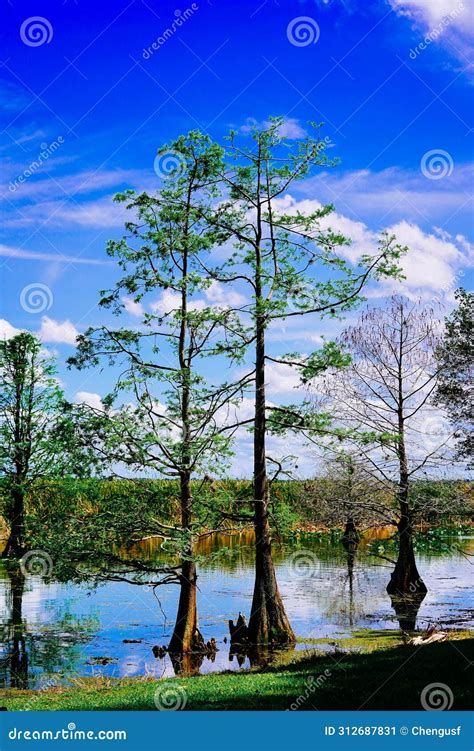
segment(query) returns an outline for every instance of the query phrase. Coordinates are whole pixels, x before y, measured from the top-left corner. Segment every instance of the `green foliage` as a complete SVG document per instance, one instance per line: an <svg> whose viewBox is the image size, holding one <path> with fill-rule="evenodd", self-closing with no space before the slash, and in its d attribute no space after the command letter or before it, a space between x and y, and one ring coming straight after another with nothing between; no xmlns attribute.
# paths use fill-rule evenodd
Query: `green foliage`
<svg viewBox="0 0 474 751"><path fill-rule="evenodd" d="M164 180L157 196L127 191L115 199L124 203L135 219L126 223L126 233L121 239L108 242L108 251L124 273L113 289L101 293L100 305L121 316L130 297L139 312L139 324L132 329L123 324L114 329L105 326L89 330L80 338L76 354L68 362L80 369L105 363L118 368L120 373L113 391L105 400L103 412L83 409L79 417L85 436L95 433L101 436L97 446L112 466L118 462L135 473L153 472L167 478L190 476L197 472L205 473L217 466L224 470L232 450L228 427L219 423L219 411L236 405L246 385L245 381L214 383L205 378L202 369L207 358L235 351L234 341L241 331L239 319L232 306L206 304L205 293L216 283L210 263L210 252L228 238L229 231L206 219L207 208L219 197L219 181L223 168L221 148L195 130L159 150L165 152L170 150L176 155L177 167Z"/></svg>
<svg viewBox="0 0 474 751"><path fill-rule="evenodd" d="M91 456L89 452L78 446L72 425L66 413L63 393L58 383L54 360L44 354L41 342L29 333L23 332L7 340L0 341L0 472L2 503L1 512L10 525L15 524L16 530L14 536L15 554L21 552L24 529L23 498L33 484L46 477L82 476L87 474L91 466Z"/></svg>
<svg viewBox="0 0 474 751"><path fill-rule="evenodd" d="M437 351L437 356L439 367L439 382L436 395L438 403L445 406L457 433L458 458L466 460L472 465L474 454L474 433L473 429L474 417L473 381L474 369L474 295L460 287L455 294L458 305L447 319L444 339Z"/></svg>
<svg viewBox="0 0 474 751"><path fill-rule="evenodd" d="M67 471L67 462L56 432L59 426L64 398L58 384L54 362L43 354L41 342L25 331L9 339L0 341L0 377L1 381L0 400L0 476L9 479L18 478L18 483L25 483L34 478L54 473L60 475Z"/></svg>

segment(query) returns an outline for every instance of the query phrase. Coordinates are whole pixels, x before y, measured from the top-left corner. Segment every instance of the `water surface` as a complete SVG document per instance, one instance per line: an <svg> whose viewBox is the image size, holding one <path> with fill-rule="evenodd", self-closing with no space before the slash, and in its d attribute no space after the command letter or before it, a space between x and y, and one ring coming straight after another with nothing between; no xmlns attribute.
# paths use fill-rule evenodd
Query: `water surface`
<svg viewBox="0 0 474 751"><path fill-rule="evenodd" d="M109 582L96 588L83 584L45 582L39 577L27 577L24 582L0 569L1 635L0 658L0 685L37 688L69 681L78 676L174 676L175 670L168 655L154 658L152 647L167 644L171 635L179 588L172 585L160 587L154 592L151 588L118 582ZM388 561L368 553L367 540L361 543L354 557L346 552L337 537L307 536L274 548L279 586L295 633L304 639L328 639L336 641L360 629L395 629L400 623L385 590L392 569ZM215 554L212 560L199 566L199 624L205 639L215 638L219 648L213 659L204 658L201 665L194 665L201 673L249 667L249 657L230 654L228 642L228 618L235 619L240 611L248 616L251 604L254 572L251 534L208 538L199 552ZM417 554L419 571L428 587L428 594L421 604L416 620L416 628L422 629L433 623L442 628L474 629L472 581L474 537L454 537L444 553L421 552ZM158 547L149 542L149 556L165 558ZM332 650L334 646L325 642L320 648ZM298 643L297 649L305 648L305 643Z"/></svg>

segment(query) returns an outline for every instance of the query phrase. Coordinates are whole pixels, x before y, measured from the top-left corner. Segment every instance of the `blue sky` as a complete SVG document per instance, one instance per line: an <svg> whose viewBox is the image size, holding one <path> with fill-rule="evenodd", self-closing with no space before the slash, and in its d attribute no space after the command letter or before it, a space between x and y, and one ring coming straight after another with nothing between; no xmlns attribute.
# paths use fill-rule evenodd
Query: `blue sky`
<svg viewBox="0 0 474 751"><path fill-rule="evenodd" d="M0 91L2 99L2 235L0 247L1 334L8 335L20 327L39 333L46 345L59 354L61 378L71 399L81 392L104 394L111 384L107 374L68 372L63 361L72 352L75 334L109 315L96 309L97 291L113 282L115 271L105 255L105 240L121 235L122 214L110 201L115 192L128 186L153 191L160 187L153 165L158 146L195 127L220 140L232 126L244 134L250 121L263 122L271 115L285 115L288 133L298 137L311 119L321 122L341 165L302 183L287 199L289 203L334 202L339 225L361 250L372 245L376 231L388 226L413 250L406 262L407 279L402 292L451 302L453 289L468 279L472 255L472 116L473 70L469 63L474 25L472 0L390 0L232 1L214 0L180 3L127 0L112 3L66 0L62 2L7 4L4 13ZM337 325L315 323L288 327L286 349L294 348L293 342L317 342L320 335L337 333ZM291 377L273 372L270 392L278 399L291 389ZM47 305L24 304L25 298L37 286ZM377 302L394 289L381 284L369 294ZM39 32L31 26L40 15Z"/></svg>

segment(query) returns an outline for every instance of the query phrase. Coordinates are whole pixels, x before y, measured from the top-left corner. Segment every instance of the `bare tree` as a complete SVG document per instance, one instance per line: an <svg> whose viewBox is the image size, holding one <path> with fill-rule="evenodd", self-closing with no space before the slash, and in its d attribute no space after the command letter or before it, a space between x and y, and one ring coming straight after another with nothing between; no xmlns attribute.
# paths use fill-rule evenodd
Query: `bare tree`
<svg viewBox="0 0 474 751"><path fill-rule="evenodd" d="M369 463L357 448L346 445L342 448L329 446L324 449L322 467L316 479L309 483L305 483L305 506L314 509L320 519L330 527L345 526L345 536L355 535L358 540L360 528L365 529L392 520L393 514L387 506L388 498L393 496L392 492L387 491L380 479L375 476Z"/></svg>
<svg viewBox="0 0 474 751"><path fill-rule="evenodd" d="M434 355L438 341L440 324L432 307L394 296L385 308L368 308L357 325L349 328L342 334L341 343L350 350L353 360L348 368L324 379L320 387L329 396L337 416L358 440L359 449L374 474L389 489L395 487L396 507L379 510L397 527L399 538L398 559L386 590L393 595L425 593L426 587L417 570L413 545L413 524L415 516L424 508L423 494L413 494L413 479L440 469L445 463L452 434L446 426L443 416L433 403L439 370ZM434 504L432 496L425 501Z"/></svg>

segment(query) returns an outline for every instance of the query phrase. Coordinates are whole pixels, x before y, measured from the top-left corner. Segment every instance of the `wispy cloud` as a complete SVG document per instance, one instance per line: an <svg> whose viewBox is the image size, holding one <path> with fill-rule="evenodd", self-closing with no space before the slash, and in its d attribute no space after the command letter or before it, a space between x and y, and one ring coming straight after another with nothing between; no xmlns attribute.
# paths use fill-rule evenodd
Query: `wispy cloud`
<svg viewBox="0 0 474 751"><path fill-rule="evenodd" d="M411 20L414 26L420 33L420 43L424 44L423 50L430 45L442 45L451 55L459 60L463 68L473 77L472 53L474 44L474 16L472 4L472 0L386 0L397 14Z"/></svg>
<svg viewBox="0 0 474 751"><path fill-rule="evenodd" d="M90 265L109 265L114 262L104 260L87 258L80 255L70 256L72 255L63 255L59 253L51 253L29 250L2 245L0 245L0 256L14 259L53 262L62 264L66 263Z"/></svg>
<svg viewBox="0 0 474 751"><path fill-rule="evenodd" d="M454 213L468 217L472 216L472 186L474 179L474 163L454 164L452 173L438 180L429 179L423 174L421 169L406 170L396 166L377 171L370 169L363 169L352 171L323 172L301 183L295 192L299 195L312 198L316 195L324 202L334 203L338 209L351 216L360 218L365 221L374 218L386 222L404 219L424 223L438 223ZM420 153L420 165L424 155Z"/></svg>

